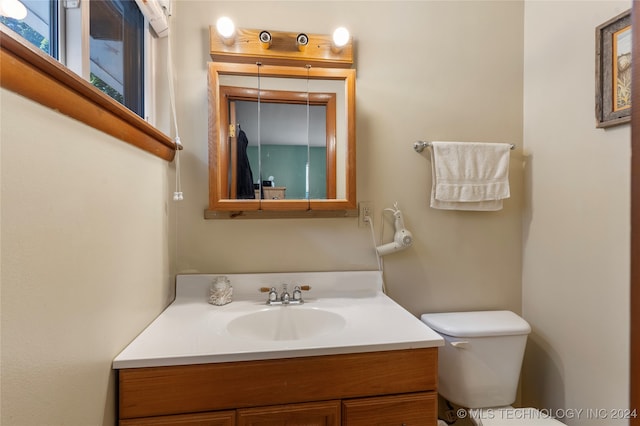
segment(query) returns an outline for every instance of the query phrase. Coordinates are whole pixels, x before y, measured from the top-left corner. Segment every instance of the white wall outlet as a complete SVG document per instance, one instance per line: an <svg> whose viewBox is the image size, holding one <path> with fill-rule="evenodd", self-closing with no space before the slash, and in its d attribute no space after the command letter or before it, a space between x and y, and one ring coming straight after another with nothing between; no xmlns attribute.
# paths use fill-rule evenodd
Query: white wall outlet
<svg viewBox="0 0 640 426"><path fill-rule="evenodd" d="M368 219L373 217L373 202L369 201L363 201L359 203L359 213L358 217L359 217L358 221L359 227L370 227Z"/></svg>

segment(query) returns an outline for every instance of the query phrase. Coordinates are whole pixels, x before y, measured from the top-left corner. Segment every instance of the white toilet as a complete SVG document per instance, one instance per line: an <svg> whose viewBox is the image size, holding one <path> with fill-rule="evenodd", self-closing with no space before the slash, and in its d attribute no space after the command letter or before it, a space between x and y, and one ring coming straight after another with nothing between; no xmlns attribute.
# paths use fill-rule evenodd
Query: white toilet
<svg viewBox="0 0 640 426"><path fill-rule="evenodd" d="M445 345L439 349L438 367L439 383L439 393L447 400L462 407L469 408L469 414L474 423L479 426L517 425L528 426L556 426L562 423L533 408L516 409L510 406L515 400L520 373L527 337L531 330L529 324L515 313L508 311L480 311L474 312L437 313L421 315L421 320L445 339Z"/></svg>

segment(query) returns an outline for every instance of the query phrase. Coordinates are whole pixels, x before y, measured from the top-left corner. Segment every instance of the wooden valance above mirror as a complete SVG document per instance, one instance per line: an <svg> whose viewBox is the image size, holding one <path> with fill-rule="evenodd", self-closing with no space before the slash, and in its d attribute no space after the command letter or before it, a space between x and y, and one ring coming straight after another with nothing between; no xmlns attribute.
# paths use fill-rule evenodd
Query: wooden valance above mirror
<svg viewBox="0 0 640 426"><path fill-rule="evenodd" d="M321 44L317 35L309 35L309 45L316 43L314 49L298 50L295 44L296 34L270 32L274 43L267 49L238 37L232 46L220 42L213 28L211 34L211 55L215 62L209 63L209 207L205 212L206 219L253 218L348 217L357 215L355 159L355 70L344 66L352 63L351 42L344 56L334 56L340 52L331 51L328 35ZM258 30L239 30L240 34L255 34L256 41L259 34ZM305 52L314 53L308 59Z"/></svg>
<svg viewBox="0 0 640 426"><path fill-rule="evenodd" d="M303 66L308 65L315 67L332 68L336 67L349 68L353 66L353 44L351 38L344 47L337 49L333 46L332 37L328 35L259 30L251 29L238 29L232 41L226 40L219 36L214 25L210 29L210 55L213 61L218 62L245 63L253 63L260 62L265 65ZM267 46L259 40L262 32L267 32L272 42ZM307 44L301 48L297 42L300 35L306 36Z"/></svg>

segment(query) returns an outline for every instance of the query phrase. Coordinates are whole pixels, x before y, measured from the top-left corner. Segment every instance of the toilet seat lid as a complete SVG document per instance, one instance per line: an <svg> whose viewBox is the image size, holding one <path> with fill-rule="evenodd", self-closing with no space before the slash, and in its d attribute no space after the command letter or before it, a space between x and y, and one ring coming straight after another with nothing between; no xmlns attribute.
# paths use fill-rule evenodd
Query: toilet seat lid
<svg viewBox="0 0 640 426"><path fill-rule="evenodd" d="M457 312L422 314L421 320L435 331L453 337L484 337L514 335L526 335L530 333L531 329L528 323L522 318L516 314L510 311L502 310L504 311L487 311Z"/></svg>
<svg viewBox="0 0 640 426"><path fill-rule="evenodd" d="M550 417L546 414L534 408L507 408L505 409L492 409L470 410L470 416L476 420L478 426L558 426L564 424Z"/></svg>

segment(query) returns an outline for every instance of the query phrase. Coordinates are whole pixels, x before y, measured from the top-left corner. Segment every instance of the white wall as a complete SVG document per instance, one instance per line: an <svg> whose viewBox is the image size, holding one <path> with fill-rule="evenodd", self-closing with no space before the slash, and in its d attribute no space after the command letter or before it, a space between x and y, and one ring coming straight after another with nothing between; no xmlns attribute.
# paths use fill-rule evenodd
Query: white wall
<svg viewBox="0 0 640 426"><path fill-rule="evenodd" d="M179 208L177 270L215 273L373 269L377 266L369 228L358 228L357 219L203 220L208 201L207 94L208 31L219 16L230 15L239 27L328 34L341 24L349 27L354 37L357 75L357 199L374 202L376 235L379 240L382 223L382 209L398 201L416 241L412 249L385 257L385 274L390 294L412 312L500 308L521 310L521 247L522 161L520 150L512 154L511 180L512 195L501 212L491 213L437 211L429 208L430 164L429 153L418 154L411 148L415 139L503 141L522 146L522 110L523 4L519 2L400 2L233 2L180 0L174 9L179 121L189 124L180 131L185 148L182 158L185 201ZM386 215L384 241L390 241L393 224Z"/></svg>
<svg viewBox="0 0 640 426"><path fill-rule="evenodd" d="M167 162L3 89L0 93L1 186L1 314L2 334L1 361L2 392L0 423L7 426L80 425L115 425L116 384L110 361L168 304L171 291L169 270L167 202Z"/></svg>
<svg viewBox="0 0 640 426"><path fill-rule="evenodd" d="M629 295L630 129L628 124L605 130L595 128L594 101L594 59L595 27L631 7L628 1L551 2L527 0L525 14L524 145L527 152L524 225L523 314L533 327L525 360L523 375L523 402L547 409L607 409L626 408L628 404L629 362ZM584 414L576 418L563 420L570 425L610 425L627 423L609 418L593 419Z"/></svg>

